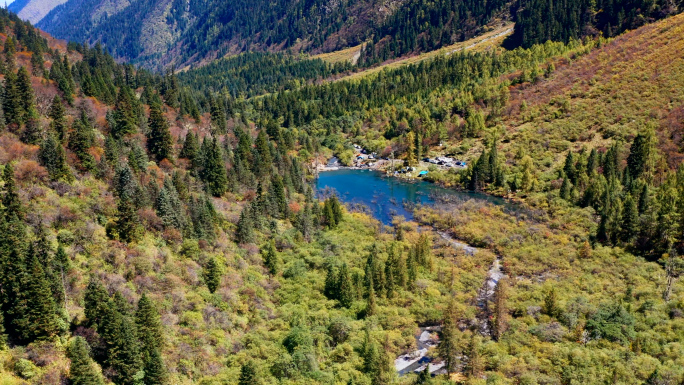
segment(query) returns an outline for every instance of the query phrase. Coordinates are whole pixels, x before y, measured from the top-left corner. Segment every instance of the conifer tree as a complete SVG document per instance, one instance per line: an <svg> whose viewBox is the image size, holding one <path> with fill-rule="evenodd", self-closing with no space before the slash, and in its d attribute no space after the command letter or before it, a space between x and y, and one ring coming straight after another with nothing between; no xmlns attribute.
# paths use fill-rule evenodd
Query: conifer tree
<svg viewBox="0 0 684 385"><path fill-rule="evenodd" d="M627 159L627 168L632 178L637 179L646 171L653 149L653 134L652 130L647 130L649 131L639 133L635 138L630 148L630 153Z"/></svg>
<svg viewBox="0 0 684 385"><path fill-rule="evenodd" d="M623 222L620 227L622 232L622 241L629 244L637 235L639 231L639 215L638 208L636 203L630 194L628 194L623 203L624 209L622 217Z"/></svg>
<svg viewBox="0 0 684 385"><path fill-rule="evenodd" d="M89 124L82 119L76 119L72 126L72 132L69 138L69 147L77 156L80 162L80 166L83 170L90 171L95 170L96 164L94 157L88 152L93 143L93 131Z"/></svg>
<svg viewBox="0 0 684 385"><path fill-rule="evenodd" d="M194 170L195 169L199 168L199 146L198 139L197 135L189 131L186 135L183 146L179 155L179 157L184 158L189 160Z"/></svg>
<svg viewBox="0 0 684 385"><path fill-rule="evenodd" d="M382 296L384 289L385 283L384 270L377 254L378 252L377 245L373 245L372 249L371 249L367 258L364 272L365 274L365 284L366 288L369 293L372 285L374 290L378 296Z"/></svg>
<svg viewBox="0 0 684 385"><path fill-rule="evenodd" d="M264 264L271 274L273 275L277 274L278 270L279 262L278 257L275 246L275 243L272 239L268 244L264 253Z"/></svg>
<svg viewBox="0 0 684 385"><path fill-rule="evenodd" d="M570 200L571 196L571 191L572 193L570 182L568 177L564 177L563 180L560 190L559 195L562 199L566 200Z"/></svg>
<svg viewBox="0 0 684 385"><path fill-rule="evenodd" d="M12 71L8 71L5 76L4 87L3 100L2 104L5 121L8 126L13 126L17 128L23 123L25 109L22 104L22 100L20 92L18 88L18 82L17 75Z"/></svg>
<svg viewBox="0 0 684 385"><path fill-rule="evenodd" d="M478 378L481 376L484 369L484 363L480 351L480 339L474 332L471 337L470 342L468 346L466 355L467 359L464 372L471 378Z"/></svg>
<svg viewBox="0 0 684 385"><path fill-rule="evenodd" d="M95 278L91 278L84 294L84 311L87 323L87 325L97 329L98 325L102 325L103 318L109 306L110 298L107 291L101 282Z"/></svg>
<svg viewBox="0 0 684 385"><path fill-rule="evenodd" d="M343 307L349 308L351 307L356 296L353 282L350 274L348 265L345 262L340 269L337 279L338 299Z"/></svg>
<svg viewBox="0 0 684 385"><path fill-rule="evenodd" d="M222 151L218 143L217 137L213 139L206 147L206 151L204 151L204 164L200 175L205 184L208 193L216 197L222 196L227 190L228 179L227 176L227 171L223 160ZM205 138L205 144L207 141Z"/></svg>
<svg viewBox="0 0 684 385"><path fill-rule="evenodd" d="M135 321L140 342L140 346L145 374L145 383L154 384L163 384L165 377L165 370L162 358L160 353L163 343L162 325L158 312L153 303L144 292L138 303L138 307L135 316Z"/></svg>
<svg viewBox="0 0 684 385"><path fill-rule="evenodd" d="M210 258L205 269L205 281L210 292L213 293L219 288L221 282L222 276L221 268L215 258Z"/></svg>
<svg viewBox="0 0 684 385"><path fill-rule="evenodd" d="M210 95L209 99L210 107L210 112L212 125L218 134L225 134L226 130L226 116L225 111L220 101L216 101L214 97Z"/></svg>
<svg viewBox="0 0 684 385"><path fill-rule="evenodd" d="M258 384L256 369L254 364L251 360L243 364L240 371L240 377L239 375L238 385L254 385Z"/></svg>
<svg viewBox="0 0 684 385"><path fill-rule="evenodd" d="M457 336L458 330L456 323L456 315L454 305L454 301L452 300L445 312L438 349L440 356L445 361L445 368L448 374L455 372L457 368L458 360L458 340Z"/></svg>
<svg viewBox="0 0 684 385"><path fill-rule="evenodd" d="M272 176L271 185L269 191L269 195L272 200L273 206L276 210L277 215L276 216L277 218L286 219L289 215L289 210L287 198L282 178L278 174Z"/></svg>
<svg viewBox="0 0 684 385"><path fill-rule="evenodd" d="M269 146L269 142L265 130L261 129L259 133L255 142L255 153L254 174L260 177L266 176L270 174L271 169L273 161L271 156L271 152Z"/></svg>
<svg viewBox="0 0 684 385"><path fill-rule="evenodd" d="M61 145L50 132L42 142L39 151L38 156L41 163L48 171L50 178L54 181L60 180L71 181L73 177L67 164L65 151Z"/></svg>
<svg viewBox="0 0 684 385"><path fill-rule="evenodd" d="M508 295L508 283L506 278L501 278L498 282L494 293L495 305L493 321L493 336L498 342L508 328L508 311L507 307Z"/></svg>
<svg viewBox="0 0 684 385"><path fill-rule="evenodd" d="M405 140L407 145L406 154L406 164L409 166L414 166L417 164L417 160L415 156L415 146L416 138L415 133L411 130L406 136Z"/></svg>
<svg viewBox="0 0 684 385"><path fill-rule="evenodd" d="M324 294L328 299L334 300L338 298L338 279L335 267L331 262L327 269L324 288Z"/></svg>
<svg viewBox="0 0 684 385"><path fill-rule="evenodd" d="M114 112L114 127L110 127L111 134L116 138L121 138L126 135L135 133L138 129L137 106L134 93L126 86L121 86L116 101Z"/></svg>
<svg viewBox="0 0 684 385"><path fill-rule="evenodd" d="M46 72L44 64L44 59L42 53L39 51L32 53L31 58L31 64L32 72L33 76L45 76Z"/></svg>
<svg viewBox="0 0 684 385"><path fill-rule="evenodd" d="M164 116L160 105L156 104L152 104L150 107L149 126L149 132L147 136L147 147L149 152L159 161L166 159L172 160L173 156L173 141L169 129L169 124Z"/></svg>
<svg viewBox="0 0 684 385"><path fill-rule="evenodd" d="M417 278L417 264L414 250L410 250L407 259L406 263L407 267L407 288L412 291L415 287L415 283Z"/></svg>
<svg viewBox="0 0 684 385"><path fill-rule="evenodd" d="M391 298L394 296L395 292L396 278L394 274L396 270L396 263L395 254L391 248L389 255L385 263L385 269L384 273L385 277L385 291L387 298Z"/></svg>
<svg viewBox="0 0 684 385"><path fill-rule="evenodd" d="M72 340L67 349L67 356L71 362L69 369L69 380L72 385L104 385L104 381L101 374L96 366L97 364L91 359L90 352L90 347L83 337L77 336Z"/></svg>
<svg viewBox="0 0 684 385"><path fill-rule="evenodd" d="M55 314L56 306L54 302L52 293L50 289L50 284L46 278L43 268L35 253L32 245L28 253L27 270L22 286L22 298L21 302L23 317L15 322L20 327L22 339L28 341L32 341L37 339L48 338L57 335L59 331Z"/></svg>
<svg viewBox="0 0 684 385"><path fill-rule="evenodd" d="M131 198L127 192L124 192L120 197L117 208L118 212L118 216L116 220L116 227L119 238L122 242L128 243L137 241L140 235L139 220L136 208Z"/></svg>
<svg viewBox="0 0 684 385"><path fill-rule="evenodd" d="M23 207L16 189L13 167L11 163L8 163L4 166L2 179L4 184L3 187L4 193L2 196L2 203L6 214L11 213L15 214L19 220L24 219L24 212Z"/></svg>
<svg viewBox="0 0 684 385"><path fill-rule="evenodd" d="M377 314L377 309L376 296L373 283L371 278L371 280L369 288L367 302L365 312L365 316L368 317Z"/></svg>
<svg viewBox="0 0 684 385"><path fill-rule="evenodd" d="M137 334L134 322L127 315L119 314L118 330L114 336L113 345L109 352L110 356L108 361L115 374L114 379L114 383L125 385L136 385L144 379L144 374L139 343L137 338Z"/></svg>
<svg viewBox="0 0 684 385"><path fill-rule="evenodd" d="M563 173L564 172L566 177L569 178L570 182L574 184L576 181L575 165L575 161L574 156L572 151L569 151L566 157L563 169Z"/></svg>
<svg viewBox="0 0 684 385"><path fill-rule="evenodd" d="M250 209L249 205L244 207L242 211L239 220L237 224L236 234L236 238L239 243L249 243L253 242L254 238L254 224L251 217L249 213Z"/></svg>
<svg viewBox="0 0 684 385"><path fill-rule="evenodd" d="M19 121L22 123L26 123L31 119L37 119L38 115L35 105L35 97L30 75L26 67L21 66L17 74L17 91L19 95L19 99L21 104L20 116Z"/></svg>

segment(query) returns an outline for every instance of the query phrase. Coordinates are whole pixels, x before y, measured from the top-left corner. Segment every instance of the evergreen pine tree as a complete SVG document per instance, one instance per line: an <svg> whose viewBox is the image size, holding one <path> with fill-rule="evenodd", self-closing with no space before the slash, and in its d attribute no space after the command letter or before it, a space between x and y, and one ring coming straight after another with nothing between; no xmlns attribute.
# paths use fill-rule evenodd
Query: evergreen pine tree
<svg viewBox="0 0 684 385"><path fill-rule="evenodd" d="M481 376L484 369L484 363L480 351L480 339L474 332L471 337L470 342L467 349L467 360L464 372L471 378L478 378Z"/></svg>
<svg viewBox="0 0 684 385"><path fill-rule="evenodd" d="M197 135L192 133L189 130L185 137L184 143L180 153L178 157L184 158L189 160L194 170L195 169L199 168L198 155L199 157L199 146L198 139Z"/></svg>
<svg viewBox="0 0 684 385"><path fill-rule="evenodd" d="M508 311L507 307L508 295L508 284L506 278L501 278L498 282L494 294L495 304L494 315L492 323L493 337L498 341L499 341L508 328Z"/></svg>
<svg viewBox="0 0 684 385"><path fill-rule="evenodd" d="M21 105L19 122L23 123L27 123L29 120L38 118L38 114L36 110L35 101L35 97L30 75L26 67L22 66L17 73L17 91L19 95L19 98Z"/></svg>
<svg viewBox="0 0 684 385"><path fill-rule="evenodd" d="M218 134L225 134L226 130L226 114L221 102L216 100L213 96L210 95L209 100L210 108L210 112L212 125Z"/></svg>
<svg viewBox="0 0 684 385"><path fill-rule="evenodd" d="M251 217L249 213L250 209L249 205L244 207L242 211L239 220L237 224L236 234L236 238L238 243L249 243L253 242L254 238L254 224Z"/></svg>
<svg viewBox="0 0 684 385"><path fill-rule="evenodd" d="M265 130L261 129L259 133L255 142L255 160L253 172L259 177L268 176L270 173L273 161L270 150L268 138L266 134Z"/></svg>
<svg viewBox="0 0 684 385"><path fill-rule="evenodd" d="M22 287L22 300L20 306L24 306L22 319L17 321L17 325L20 325L22 339L28 341L32 341L37 339L50 338L58 334L59 331L55 314L56 307L50 287L50 284L46 278L43 268L35 253L33 246L31 246L28 253L27 270Z"/></svg>
<svg viewBox="0 0 684 385"><path fill-rule="evenodd" d="M139 220L137 212L134 203L128 193L124 192L120 197L117 208L118 212L118 216L116 220L116 227L119 238L122 242L128 243L137 241L140 235Z"/></svg>
<svg viewBox="0 0 684 385"><path fill-rule="evenodd" d="M415 287L415 283L417 278L417 265L416 258L414 250L410 250L408 255L406 264L407 266L407 288L412 291Z"/></svg>
<svg viewBox="0 0 684 385"><path fill-rule="evenodd" d="M144 367L146 384L163 384L166 375L163 361L160 353L163 343L162 326L158 312L155 308L153 303L144 292L138 303L138 307L135 316L135 320L140 343L140 347Z"/></svg>
<svg viewBox="0 0 684 385"><path fill-rule="evenodd" d="M572 188L568 177L564 177L563 180L560 190L559 195L562 199L566 200L570 200L572 195Z"/></svg>
<svg viewBox="0 0 684 385"><path fill-rule="evenodd" d="M221 283L222 275L221 268L215 258L210 258L205 269L205 281L210 292L213 293L218 289Z"/></svg>
<svg viewBox="0 0 684 385"><path fill-rule="evenodd" d="M338 275L337 279L338 299L343 307L349 308L351 307L356 296L353 282L350 274L348 265L344 263L341 268Z"/></svg>
<svg viewBox="0 0 684 385"><path fill-rule="evenodd" d="M457 356L458 352L458 330L455 318L456 317L454 305L454 301L452 299L444 315L444 319L441 331L441 335L438 349L440 356L444 361L445 365L445 368L449 374L455 372L457 368L458 360Z"/></svg>
<svg viewBox="0 0 684 385"><path fill-rule="evenodd" d="M377 314L377 309L376 296L373 283L371 278L370 287L368 292L367 305L366 303L365 316L368 317Z"/></svg>
<svg viewBox="0 0 684 385"><path fill-rule="evenodd" d="M638 208L636 203L630 194L628 194L625 199L623 204L624 206L624 211L622 217L623 222L620 227L622 234L622 241L629 244L634 240L639 232L639 215Z"/></svg>
<svg viewBox="0 0 684 385"><path fill-rule="evenodd" d="M137 338L137 334L134 322L127 315L119 314L118 330L114 336L113 345L109 353L110 354L109 363L114 372L114 383L124 385L137 385L143 380L144 374L139 343Z"/></svg>
<svg viewBox="0 0 684 385"><path fill-rule="evenodd" d="M38 155L41 164L47 169L51 179L54 181L60 180L71 181L73 178L66 161L66 153L61 145L50 132L41 143Z"/></svg>
<svg viewBox="0 0 684 385"><path fill-rule="evenodd" d="M251 360L243 364L240 371L240 377L239 375L238 385L257 385L259 382L257 378L256 368L253 362Z"/></svg>
<svg viewBox="0 0 684 385"><path fill-rule="evenodd" d="M156 104L152 104L150 108L149 125L149 132L147 136L147 147L149 152L156 157L157 161L165 159L173 160L173 141L169 129L169 124L164 116L160 105Z"/></svg>
<svg viewBox="0 0 684 385"><path fill-rule="evenodd" d="M272 239L268 244L264 253L264 264L271 274L273 275L277 274L278 270L279 262L277 252L275 247L275 243Z"/></svg>
<svg viewBox="0 0 684 385"><path fill-rule="evenodd" d="M104 381L101 374L97 368L90 355L90 348L84 337L76 336L70 343L67 349L67 356L71 362L69 369L69 380L72 385L104 385Z"/></svg>
<svg viewBox="0 0 684 385"><path fill-rule="evenodd" d="M389 255L385 263L385 268L384 272L385 278L385 291L387 298L391 298L394 296L395 292L396 278L394 274L396 270L396 256L391 248Z"/></svg>
<svg viewBox="0 0 684 385"><path fill-rule="evenodd" d="M208 193L216 197L222 196L227 190L228 179L227 175L227 171L223 160L222 151L218 143L217 137L213 139L206 147L206 151L204 153L204 164L200 175L205 184Z"/></svg>
<svg viewBox="0 0 684 385"><path fill-rule="evenodd" d="M4 184L3 187L4 193L2 196L2 204L6 213L14 213L20 221L24 218L24 210L18 194L16 188L14 177L14 170L11 163L8 163L4 166L2 179Z"/></svg>
<svg viewBox="0 0 684 385"><path fill-rule="evenodd" d="M96 166L96 163L94 158L88 151L93 144L93 131L90 125L82 119L76 119L72 126L72 132L69 138L69 147L77 156L80 162L80 166L83 170L90 171L94 170Z"/></svg>
<svg viewBox="0 0 684 385"><path fill-rule="evenodd" d="M326 274L324 289L324 294L328 299L334 300L338 298L338 278L334 264L329 263Z"/></svg>
<svg viewBox="0 0 684 385"><path fill-rule="evenodd" d="M135 96L128 86L121 86L118 94L114 110L114 127L110 127L110 130L113 137L119 139L126 135L135 133L138 129L137 106Z"/></svg>
<svg viewBox="0 0 684 385"><path fill-rule="evenodd" d="M4 116L6 124L16 129L23 123L25 109L22 104L22 100L20 92L18 88L18 82L17 75L12 71L8 71L5 76L3 99L3 104L2 102Z"/></svg>

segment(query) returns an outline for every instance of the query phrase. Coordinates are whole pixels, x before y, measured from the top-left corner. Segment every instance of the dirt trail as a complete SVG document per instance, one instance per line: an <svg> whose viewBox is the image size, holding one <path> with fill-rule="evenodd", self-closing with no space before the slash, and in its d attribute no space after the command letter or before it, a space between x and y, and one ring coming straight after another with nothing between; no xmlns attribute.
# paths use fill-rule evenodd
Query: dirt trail
<svg viewBox="0 0 684 385"><path fill-rule="evenodd" d="M513 32L514 28L512 27L492 36L490 36L479 41L473 43L465 47L458 48L450 51L446 53L446 56L448 56L455 52L457 52L473 48L481 44L500 37L504 36Z"/></svg>

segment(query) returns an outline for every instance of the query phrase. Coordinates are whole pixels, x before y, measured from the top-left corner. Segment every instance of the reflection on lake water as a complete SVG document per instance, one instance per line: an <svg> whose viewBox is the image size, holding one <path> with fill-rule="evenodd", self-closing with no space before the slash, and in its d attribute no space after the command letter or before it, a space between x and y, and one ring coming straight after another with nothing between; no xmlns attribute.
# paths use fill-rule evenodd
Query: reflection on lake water
<svg viewBox="0 0 684 385"><path fill-rule="evenodd" d="M340 169L340 170L321 172L317 181L316 186L319 193L329 189L334 190L342 201L347 204L366 206L374 216L385 224L391 224L393 215L401 215L408 219L412 218L411 207L417 204L428 205L433 204L442 197L467 200L472 199L484 200L498 205L506 203L503 199L482 194L459 191L442 187L438 185L422 181L408 181L397 178L384 176L381 172L370 170Z"/></svg>

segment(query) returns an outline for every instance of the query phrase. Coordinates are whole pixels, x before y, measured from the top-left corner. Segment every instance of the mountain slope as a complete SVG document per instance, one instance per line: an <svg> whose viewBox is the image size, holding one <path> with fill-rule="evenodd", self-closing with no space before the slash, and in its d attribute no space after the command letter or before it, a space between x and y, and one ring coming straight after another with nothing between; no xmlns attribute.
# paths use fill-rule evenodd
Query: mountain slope
<svg viewBox="0 0 684 385"><path fill-rule="evenodd" d="M184 65L191 63L201 63L224 55L247 50L284 50L326 52L357 45L372 37L378 45L379 54L399 56L415 51L430 49L462 40L477 33L480 26L488 22L494 15L507 10L508 0L489 1L486 7L480 6L480 2L453 0L430 2L423 0L402 0L379 5L370 0L350 0L331 2L326 0L268 1L264 0L227 2L215 0L160 0L150 1L70 0L65 4L56 8L39 23L39 27L58 37L69 40L94 42L99 40L117 57L148 66ZM377 57L370 52L365 64L372 64ZM392 41L384 41L384 37L390 35Z"/></svg>
<svg viewBox="0 0 684 385"><path fill-rule="evenodd" d="M17 0L8 6L8 10L17 14L21 19L30 21L31 23L36 24L46 16L51 10L60 5L65 3L68 0Z"/></svg>

